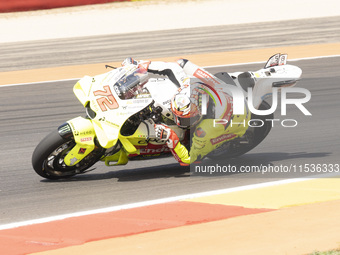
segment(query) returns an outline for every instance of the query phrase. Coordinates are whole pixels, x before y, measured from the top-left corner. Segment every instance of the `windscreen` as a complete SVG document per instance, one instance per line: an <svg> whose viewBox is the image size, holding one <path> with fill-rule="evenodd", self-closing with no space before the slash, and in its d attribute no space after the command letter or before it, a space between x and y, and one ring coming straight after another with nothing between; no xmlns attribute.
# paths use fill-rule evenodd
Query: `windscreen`
<svg viewBox="0 0 340 255"><path fill-rule="evenodd" d="M148 74L146 70L142 68L136 68L136 69L123 75L114 85L114 88L116 92L120 99L130 99L137 98L139 94L140 95L144 93L147 93L147 90L143 88L143 86L148 80Z"/></svg>

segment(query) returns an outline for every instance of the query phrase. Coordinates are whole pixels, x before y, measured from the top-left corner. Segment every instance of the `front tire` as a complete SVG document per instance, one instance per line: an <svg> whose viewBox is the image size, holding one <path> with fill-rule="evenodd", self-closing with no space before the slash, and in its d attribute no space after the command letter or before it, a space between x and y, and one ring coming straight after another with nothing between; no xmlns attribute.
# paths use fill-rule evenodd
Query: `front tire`
<svg viewBox="0 0 340 255"><path fill-rule="evenodd" d="M61 137L57 129L45 137L37 146L33 153L32 158L32 165L36 173L42 177L53 180L70 177L83 172L97 162L101 158L102 154L102 149L96 147L94 150L75 166L67 166L63 159L71 149L75 146L75 142L73 137L65 138Z"/></svg>

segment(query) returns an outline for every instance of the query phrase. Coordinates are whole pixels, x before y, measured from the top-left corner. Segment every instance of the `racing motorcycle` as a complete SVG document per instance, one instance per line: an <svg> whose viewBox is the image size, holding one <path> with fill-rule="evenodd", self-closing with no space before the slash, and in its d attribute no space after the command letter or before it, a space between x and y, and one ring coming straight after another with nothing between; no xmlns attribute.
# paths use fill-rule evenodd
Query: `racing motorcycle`
<svg viewBox="0 0 340 255"><path fill-rule="evenodd" d="M174 121L170 108L170 100L179 87L166 78L150 78L148 72L140 65L129 64L118 68L114 68L110 71L93 77L85 76L74 85L73 92L84 107L87 117L77 117L67 121L49 134L37 145L32 156L32 164L36 173L47 179L61 179L87 172L97 161L104 161L106 166L125 165L129 160L157 158L163 156L171 156L171 152L164 141L157 140L154 128L154 123L164 123L174 130L182 143L190 147L190 130L179 128ZM237 86L247 93L247 88L261 82L260 99L258 109L269 109L270 105L264 100L274 86L293 86L301 76L301 68L286 64L287 55L276 54L270 58L264 68L254 72L239 72L230 74L223 72L215 74L216 79L227 86ZM247 131L244 136L226 142L207 156L211 158L222 156L225 158L240 156L257 146L269 133L271 126L266 123L259 128L254 128L254 123ZM251 116L257 119L269 118L267 116Z"/></svg>

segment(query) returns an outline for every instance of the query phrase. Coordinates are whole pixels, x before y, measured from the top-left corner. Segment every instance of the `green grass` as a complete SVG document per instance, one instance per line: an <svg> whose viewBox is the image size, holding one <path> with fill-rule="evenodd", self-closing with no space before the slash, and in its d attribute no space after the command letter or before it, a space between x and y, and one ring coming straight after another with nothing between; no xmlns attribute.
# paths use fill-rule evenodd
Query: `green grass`
<svg viewBox="0 0 340 255"><path fill-rule="evenodd" d="M324 252L321 252L317 251L310 254L308 255L340 255L340 249L335 249L337 250L332 250Z"/></svg>

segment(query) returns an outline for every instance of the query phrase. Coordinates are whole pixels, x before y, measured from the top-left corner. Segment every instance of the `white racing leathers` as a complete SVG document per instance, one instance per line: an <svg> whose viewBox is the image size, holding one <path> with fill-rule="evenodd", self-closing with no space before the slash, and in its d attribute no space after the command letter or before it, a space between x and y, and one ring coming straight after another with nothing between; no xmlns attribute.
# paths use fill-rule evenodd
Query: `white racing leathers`
<svg viewBox="0 0 340 255"><path fill-rule="evenodd" d="M177 63L159 62L145 62L140 64L151 73L159 74L168 76L171 81L181 87L190 85L190 78L196 78L217 92L219 98L222 102L221 105L215 105L215 118L220 119L233 119L241 122L250 117L248 114L233 116L232 111L232 107L233 101L231 96L220 88L227 89L228 85L210 73L189 61L181 58ZM248 126L237 126L231 127L228 125L219 125L215 128L213 124L213 119L203 119L195 128L192 138L193 139L191 148L189 153L185 146L180 143L176 133L166 126L161 128L166 128L167 132L170 132L171 142L169 147L176 160L182 165L187 165L201 159L206 155L215 149L223 143L232 139L242 136L245 132Z"/></svg>

